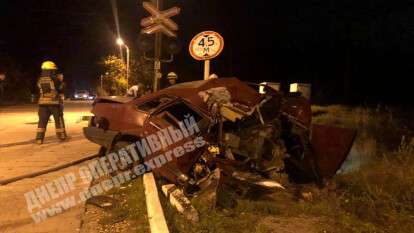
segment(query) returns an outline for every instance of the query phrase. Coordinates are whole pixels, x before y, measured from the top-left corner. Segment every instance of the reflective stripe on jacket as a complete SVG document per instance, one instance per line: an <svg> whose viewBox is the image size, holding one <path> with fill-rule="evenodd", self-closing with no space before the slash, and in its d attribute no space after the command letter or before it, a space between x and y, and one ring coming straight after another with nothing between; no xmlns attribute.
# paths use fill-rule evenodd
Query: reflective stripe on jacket
<svg viewBox="0 0 414 233"><path fill-rule="evenodd" d="M52 79L52 78L47 76L45 77L40 77L37 83L38 88L40 93L38 105L58 105L59 103L59 97L57 89L56 91L55 83Z"/></svg>

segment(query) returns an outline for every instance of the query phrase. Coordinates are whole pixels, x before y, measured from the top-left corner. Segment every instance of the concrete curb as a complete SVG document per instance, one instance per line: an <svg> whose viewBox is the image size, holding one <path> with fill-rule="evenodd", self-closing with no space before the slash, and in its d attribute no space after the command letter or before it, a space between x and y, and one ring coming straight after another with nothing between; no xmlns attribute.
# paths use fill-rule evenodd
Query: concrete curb
<svg viewBox="0 0 414 233"><path fill-rule="evenodd" d="M199 220L199 216L197 211L191 204L190 200L184 195L183 191L177 188L176 185L172 184L162 185L162 191L166 197L168 199L169 199L171 205L176 208L177 211L181 214L187 219L194 222L198 222Z"/></svg>
<svg viewBox="0 0 414 233"><path fill-rule="evenodd" d="M153 173L146 173L143 177L143 182L145 190L146 201L148 217L151 233L169 233L169 231L164 214L159 198L158 193L157 187Z"/></svg>
<svg viewBox="0 0 414 233"><path fill-rule="evenodd" d="M55 167L49 168L39 171L23 175L15 177L2 180L0 180L0 186L7 185L7 184L16 182L23 179L36 177L41 175L56 171L75 165L83 162L89 160L93 159L101 155L97 154L96 154L84 158L66 163Z"/></svg>

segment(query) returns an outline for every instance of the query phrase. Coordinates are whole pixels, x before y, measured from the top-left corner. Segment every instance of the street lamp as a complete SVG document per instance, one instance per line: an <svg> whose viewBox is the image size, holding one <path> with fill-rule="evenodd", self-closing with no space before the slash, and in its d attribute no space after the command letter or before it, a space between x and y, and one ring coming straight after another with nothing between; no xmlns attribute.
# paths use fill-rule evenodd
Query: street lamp
<svg viewBox="0 0 414 233"><path fill-rule="evenodd" d="M130 58L130 53L129 48L124 42L121 37L116 40L116 43L120 46L124 46L126 49L127 54L126 69L127 88L128 91L129 85L129 74Z"/></svg>
<svg viewBox="0 0 414 233"><path fill-rule="evenodd" d="M120 38L119 37L116 41L116 42L119 46L123 46L124 45L124 41Z"/></svg>

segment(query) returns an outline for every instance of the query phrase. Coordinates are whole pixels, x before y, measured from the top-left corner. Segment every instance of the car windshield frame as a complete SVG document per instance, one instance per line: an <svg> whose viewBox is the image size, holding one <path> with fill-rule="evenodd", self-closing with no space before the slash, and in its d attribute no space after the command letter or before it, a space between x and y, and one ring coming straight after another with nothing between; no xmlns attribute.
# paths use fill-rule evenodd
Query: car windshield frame
<svg viewBox="0 0 414 233"><path fill-rule="evenodd" d="M170 104L171 102L176 100L177 98L173 96L167 95L163 94L165 95L161 95L155 98L150 99L143 102L142 103L134 104L136 109L141 112L148 114L152 114L164 106ZM164 101L160 101L160 102L157 106L146 109L147 108L142 108L142 106L147 104L151 102L153 102L157 100L161 100L163 98L167 98L170 100Z"/></svg>

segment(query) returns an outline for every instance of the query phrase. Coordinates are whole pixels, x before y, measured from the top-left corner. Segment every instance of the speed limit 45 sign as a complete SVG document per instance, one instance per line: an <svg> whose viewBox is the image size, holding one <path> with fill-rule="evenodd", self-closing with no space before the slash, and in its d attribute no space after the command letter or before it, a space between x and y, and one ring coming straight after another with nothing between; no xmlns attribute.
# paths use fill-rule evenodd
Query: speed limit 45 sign
<svg viewBox="0 0 414 233"><path fill-rule="evenodd" d="M219 55L222 51L224 47L224 40L222 36L216 32L212 31L205 31L198 34L194 37L190 43L189 48L190 53L193 58L197 60L209 60L214 58Z"/></svg>

